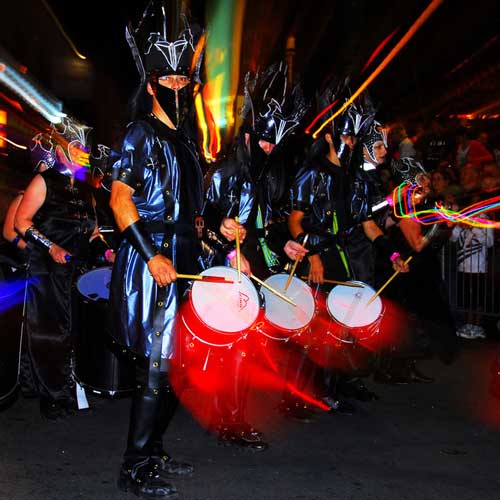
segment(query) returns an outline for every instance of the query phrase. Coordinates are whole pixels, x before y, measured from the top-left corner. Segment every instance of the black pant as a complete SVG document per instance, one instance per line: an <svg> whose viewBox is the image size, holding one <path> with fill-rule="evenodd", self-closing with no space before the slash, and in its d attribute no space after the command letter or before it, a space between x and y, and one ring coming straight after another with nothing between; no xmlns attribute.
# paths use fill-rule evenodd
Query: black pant
<svg viewBox="0 0 500 500"><path fill-rule="evenodd" d="M124 456L125 463L131 464L139 462L153 456L160 456L165 454L163 447L163 436L173 416L178 405L177 397L169 386L167 373L161 372L161 383L158 389L148 387L148 377L149 371L144 362L136 365L136 388L132 399L127 446Z"/></svg>

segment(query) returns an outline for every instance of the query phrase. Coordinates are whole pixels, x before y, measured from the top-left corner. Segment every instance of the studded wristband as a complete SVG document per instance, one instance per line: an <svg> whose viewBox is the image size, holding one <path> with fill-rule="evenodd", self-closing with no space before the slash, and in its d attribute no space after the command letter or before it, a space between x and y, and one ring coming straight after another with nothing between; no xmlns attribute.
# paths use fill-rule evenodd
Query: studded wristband
<svg viewBox="0 0 500 500"><path fill-rule="evenodd" d="M31 225L25 232L24 239L28 242L32 243L39 248L49 251L54 243L43 234L39 231L38 231L34 225Z"/></svg>

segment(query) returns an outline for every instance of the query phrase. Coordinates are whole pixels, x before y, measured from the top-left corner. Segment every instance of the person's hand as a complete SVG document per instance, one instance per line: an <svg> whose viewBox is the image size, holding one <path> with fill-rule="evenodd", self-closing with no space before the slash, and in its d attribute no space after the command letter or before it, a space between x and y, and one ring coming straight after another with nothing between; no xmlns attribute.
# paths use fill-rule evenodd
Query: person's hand
<svg viewBox="0 0 500 500"><path fill-rule="evenodd" d="M405 263L405 261L400 257L398 257L393 261L392 266L394 270L399 272L406 273L410 271L409 265Z"/></svg>
<svg viewBox="0 0 500 500"><path fill-rule="evenodd" d="M177 279L177 274L171 260L161 254L157 254L148 261L147 265L150 273L153 278L157 284L161 287L168 285Z"/></svg>
<svg viewBox="0 0 500 500"><path fill-rule="evenodd" d="M67 251L61 247L53 243L50 248L48 253L54 261L55 262L59 264L67 264L71 258L71 254Z"/></svg>
<svg viewBox="0 0 500 500"><path fill-rule="evenodd" d="M240 253L240 266L241 272L242 272L248 276L252 275L251 274L251 268L250 264L243 254ZM235 269L237 269L237 256L235 255L229 262L231 267Z"/></svg>
<svg viewBox="0 0 500 500"><path fill-rule="evenodd" d="M236 231L238 228L240 242L243 242L246 236L246 230L244 226L238 223L232 218L224 218L221 224L220 229L221 234L229 241L234 241L236 238Z"/></svg>
<svg viewBox="0 0 500 500"><path fill-rule="evenodd" d="M115 261L116 256L115 252L111 249L107 249L104 255L105 259L108 263L113 264Z"/></svg>
<svg viewBox="0 0 500 500"><path fill-rule="evenodd" d="M309 273L308 277L308 281L321 284L324 283L324 267L320 257L316 254L308 257L310 265Z"/></svg>
<svg viewBox="0 0 500 500"><path fill-rule="evenodd" d="M306 254L310 251L297 242L293 240L288 240L284 248L284 251L289 258L293 260L297 259L297 257L301 261Z"/></svg>

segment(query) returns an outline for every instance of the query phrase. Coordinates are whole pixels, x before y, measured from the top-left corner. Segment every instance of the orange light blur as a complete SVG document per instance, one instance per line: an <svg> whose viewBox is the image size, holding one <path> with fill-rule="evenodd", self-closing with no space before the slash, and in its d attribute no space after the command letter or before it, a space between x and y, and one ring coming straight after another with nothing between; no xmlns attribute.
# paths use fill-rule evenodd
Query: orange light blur
<svg viewBox="0 0 500 500"><path fill-rule="evenodd" d="M380 64L365 81L344 105L332 115L329 119L325 121L319 129L313 134L313 138L316 138L323 128L346 109L373 81L387 66L401 50L412 38L420 28L443 2L445 0L433 0L401 39Z"/></svg>

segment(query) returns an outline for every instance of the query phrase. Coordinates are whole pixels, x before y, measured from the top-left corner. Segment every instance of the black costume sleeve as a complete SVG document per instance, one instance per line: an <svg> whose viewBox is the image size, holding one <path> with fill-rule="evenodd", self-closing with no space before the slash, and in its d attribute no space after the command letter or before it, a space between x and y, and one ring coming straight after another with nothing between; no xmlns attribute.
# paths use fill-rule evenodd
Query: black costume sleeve
<svg viewBox="0 0 500 500"><path fill-rule="evenodd" d="M113 175L117 177L112 180L118 180L126 184L135 190L141 187L143 180L143 166L140 160L150 155L152 149L148 139L150 134L147 134L145 128L146 124L139 121L130 125L124 138L121 156L119 166L113 167Z"/></svg>

